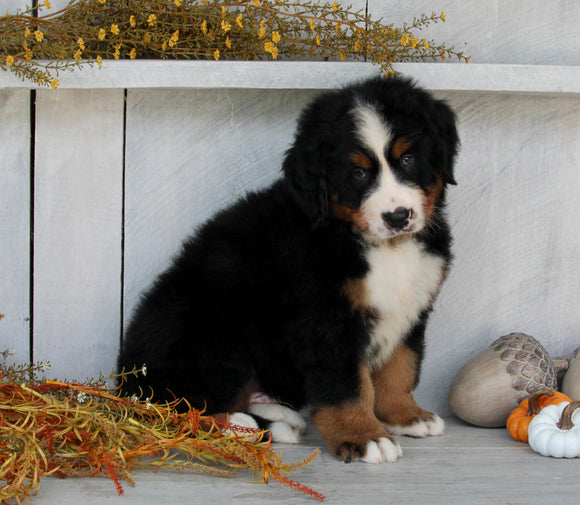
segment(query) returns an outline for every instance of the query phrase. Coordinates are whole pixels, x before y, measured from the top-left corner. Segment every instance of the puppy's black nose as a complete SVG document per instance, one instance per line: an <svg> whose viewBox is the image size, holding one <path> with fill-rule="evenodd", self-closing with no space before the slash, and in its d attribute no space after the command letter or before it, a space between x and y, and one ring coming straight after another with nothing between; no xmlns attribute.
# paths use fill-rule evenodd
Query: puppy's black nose
<svg viewBox="0 0 580 505"><path fill-rule="evenodd" d="M386 212L382 214L383 219L388 226L393 229L402 229L408 225L412 212L411 210L403 207L397 207L394 212Z"/></svg>

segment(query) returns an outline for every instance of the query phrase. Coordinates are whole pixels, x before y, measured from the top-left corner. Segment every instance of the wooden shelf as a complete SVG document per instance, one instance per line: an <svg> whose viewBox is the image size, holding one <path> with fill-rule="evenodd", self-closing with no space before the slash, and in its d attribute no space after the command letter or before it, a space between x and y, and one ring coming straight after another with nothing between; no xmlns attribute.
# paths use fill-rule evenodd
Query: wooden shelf
<svg viewBox="0 0 580 505"><path fill-rule="evenodd" d="M181 88L241 88L264 89L329 89L360 79L379 74L379 68L369 63L355 62L309 62L171 61L154 60L116 61L104 61L100 70L96 65L71 72L60 72L60 89ZM417 80L422 86L434 91L476 93L498 93L580 95L580 67L570 66L433 63L400 63L395 66L396 70ZM37 88L29 81L22 81L10 72L0 72L0 88Z"/></svg>
<svg viewBox="0 0 580 505"><path fill-rule="evenodd" d="M534 453L527 444L513 441L505 429L482 429L468 426L455 419L448 419L446 434L442 437L423 439L398 438L405 456L394 464L372 465L357 462L346 465L333 458L316 432L309 427L303 442L296 446L274 444L275 449L282 452L286 462L299 461L310 455L313 449L321 448L322 453L312 463L293 475L294 479L325 495L327 504L349 504L382 505L389 502L401 505L481 505L515 503L538 505L549 503L577 503L580 486L577 478L579 461L547 458ZM115 487L109 479L82 478L61 480L51 477L42 480L38 494L30 500L36 505L90 505L96 503L127 505L155 505L165 502L196 504L236 504L240 505L273 504L315 505L315 500L283 487L272 479L268 485L251 484L253 476L242 470L233 479L222 479L205 475L161 471L154 475L145 471L137 471L135 488L125 487L125 496L116 496Z"/></svg>

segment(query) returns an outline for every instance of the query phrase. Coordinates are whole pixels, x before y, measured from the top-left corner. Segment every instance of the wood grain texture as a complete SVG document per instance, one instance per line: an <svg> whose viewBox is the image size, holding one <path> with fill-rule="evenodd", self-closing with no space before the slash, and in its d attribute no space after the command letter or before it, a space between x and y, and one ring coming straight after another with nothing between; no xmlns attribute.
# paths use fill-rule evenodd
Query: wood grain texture
<svg viewBox="0 0 580 505"><path fill-rule="evenodd" d="M29 357L29 323L30 247L30 90L0 90L0 116L2 123L0 130L0 313L5 315L0 320L0 350L17 350L17 360L26 361Z"/></svg>
<svg viewBox="0 0 580 505"><path fill-rule="evenodd" d="M443 414L447 416L446 397L453 378L462 365L499 337L512 332L524 332L538 339L552 356L571 353L578 345L580 321L580 237L579 231L580 199L580 122L580 101L576 99L505 96L501 97L467 96L449 96L449 101L459 114L462 145L457 167L458 186L449 190L449 217L455 237L455 259L450 275L441 292L428 328L428 348L417 398L427 404L444 406Z"/></svg>
<svg viewBox="0 0 580 505"><path fill-rule="evenodd" d="M140 294L169 263L171 258L179 251L182 241L215 212L250 190L267 186L279 174L283 154L292 141L296 118L301 108L315 93L310 91L212 90L130 90L128 95L127 118L125 257L125 320L129 319Z"/></svg>
<svg viewBox="0 0 580 505"><path fill-rule="evenodd" d="M34 355L36 360L49 360L52 364L52 376L78 379L110 373L114 365L114 357L119 341L121 282L122 194L123 155L123 92L119 90L89 91L60 91L37 92L35 185L34 322Z"/></svg>
<svg viewBox="0 0 580 505"><path fill-rule="evenodd" d="M309 465L293 474L293 479L324 494L328 505L382 505L394 503L402 505L475 505L508 504L542 505L556 503L576 503L580 488L577 477L578 461L566 461L543 457L533 452L528 445L512 440L507 431L469 427L453 419L446 419L447 429L445 436L426 439L397 438L404 451L404 457L392 464L373 465L360 462L344 464L332 457L315 431L308 426L304 442L297 446L274 444L275 449L283 452L283 459L288 462L301 460L309 455L314 448L321 448L322 454ZM315 504L315 500L283 487L271 479L268 485L252 485L252 476L241 470L233 479L221 479L205 475L158 472L154 475L143 471L137 471L135 489L125 486L125 496L117 497L114 485L107 479L66 479L47 478L41 481L40 491L34 498L34 505L91 505L98 502L116 505L155 505L169 501L197 505L217 504L260 505L281 504L296 505Z"/></svg>
<svg viewBox="0 0 580 505"><path fill-rule="evenodd" d="M395 0L369 0L369 11L375 18L384 17L384 21L400 27L404 22L411 24L414 18L424 14L446 12L446 23L439 22L419 32L417 36L455 47L459 51L472 56L472 63L503 63L549 65L580 65L580 54L577 49L580 45L580 31L577 26L580 15L580 2L565 0L512 0L508 2L499 0L421 0L410 2L402 2Z"/></svg>

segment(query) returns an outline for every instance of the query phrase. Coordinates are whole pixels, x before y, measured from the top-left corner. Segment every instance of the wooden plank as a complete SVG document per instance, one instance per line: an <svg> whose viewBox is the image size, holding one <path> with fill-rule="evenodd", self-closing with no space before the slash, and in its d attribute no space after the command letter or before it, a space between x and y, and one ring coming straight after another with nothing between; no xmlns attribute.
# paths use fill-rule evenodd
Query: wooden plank
<svg viewBox="0 0 580 505"><path fill-rule="evenodd" d="M295 480L326 495L325 503L345 505L350 504L381 505L392 503L407 505L481 505L519 503L529 505L543 505L547 503L576 503L580 490L577 477L578 461L547 458L534 453L526 444L513 441L505 430L489 430L466 426L453 419L447 419L447 432L443 437L424 439L398 438L405 456L394 464L372 465L361 463L344 464L333 458L328 452L319 436L312 428L308 428L304 443L297 446L275 444L276 450L282 451L285 461L301 461L319 446L323 453L309 465L293 474ZM205 475L159 472L155 475L142 471L137 471L135 488L125 487L125 496L117 497L114 485L107 479L73 479L62 481L55 478L43 479L34 505L81 505L99 502L114 505L151 505L169 501L202 505L232 503L241 505L296 504L317 503L314 499L282 486L271 479L268 485L252 485L252 476L241 470L233 479L221 479Z"/></svg>
<svg viewBox="0 0 580 505"><path fill-rule="evenodd" d="M80 380L88 376L98 376L99 372L109 374L113 367L119 340L120 324L123 158L123 108L124 96L121 90L99 90L68 91L38 91L36 125L34 275L34 355L36 360L48 360L53 364L52 375Z"/></svg>
<svg viewBox="0 0 580 505"><path fill-rule="evenodd" d="M511 332L525 332L540 340L552 356L569 355L578 345L580 286L580 220L580 169L580 99L506 96L501 97L460 95L447 97L459 115L462 146L457 165L458 186L449 188L449 215L455 238L455 259L450 276L444 285L428 328L428 343L425 363L417 396L425 406L441 410L444 415L448 415L447 396L451 382L463 364L487 347L496 339Z"/></svg>
<svg viewBox="0 0 580 505"><path fill-rule="evenodd" d="M178 252L182 241L200 224L216 211L251 189L265 186L278 176L283 153L292 141L296 118L303 105L312 98L313 92L298 91L218 90L130 90L128 94L127 115L125 271L125 322L129 318L140 294L169 263L170 259Z"/></svg>
<svg viewBox="0 0 580 505"><path fill-rule="evenodd" d="M0 314L5 315L0 321L0 350L16 350L18 361L28 361L29 354L30 309L29 305L30 265L30 109L30 90L7 90L0 90L0 116L2 120L0 131L0 293Z"/></svg>
<svg viewBox="0 0 580 505"><path fill-rule="evenodd" d="M577 26L580 15L580 2L575 1L513 0L506 2L494 0L454 0L443 2L439 0L418 0L411 2L403 2L392 0L369 0L369 11L375 19L383 17L383 22L401 26L405 23L412 24L413 18L426 14L445 12L447 22L439 22L416 33L418 37L451 46L472 56L472 63L580 66L580 54L577 49L580 45L580 31Z"/></svg>
<svg viewBox="0 0 580 505"><path fill-rule="evenodd" d="M146 60L120 61L103 60L102 69L87 67L73 73L62 73L60 89L129 88L215 88L284 89L332 89L364 78L380 75L380 68L370 63L358 62L309 62L178 61ZM558 94L578 95L580 91L580 66L512 65L506 64L398 63L393 67L401 73L417 80L425 87L434 91L482 93ZM39 87L29 82L22 82L8 72L0 74L0 87Z"/></svg>

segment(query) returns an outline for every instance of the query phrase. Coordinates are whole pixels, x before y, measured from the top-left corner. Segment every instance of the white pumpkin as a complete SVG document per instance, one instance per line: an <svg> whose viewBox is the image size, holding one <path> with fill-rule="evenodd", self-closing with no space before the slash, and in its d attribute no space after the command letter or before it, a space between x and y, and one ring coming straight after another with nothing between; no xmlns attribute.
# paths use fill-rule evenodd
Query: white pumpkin
<svg viewBox="0 0 580 505"><path fill-rule="evenodd" d="M563 402L557 405L550 405L542 409L531 421L528 428L529 445L535 451L545 456L560 458L573 458L580 457L580 409L580 401L573 402Z"/></svg>

